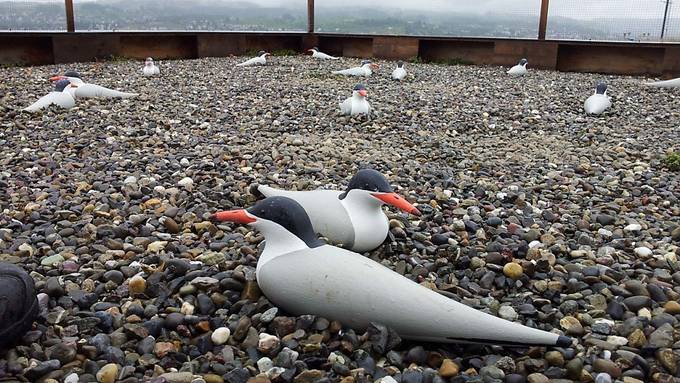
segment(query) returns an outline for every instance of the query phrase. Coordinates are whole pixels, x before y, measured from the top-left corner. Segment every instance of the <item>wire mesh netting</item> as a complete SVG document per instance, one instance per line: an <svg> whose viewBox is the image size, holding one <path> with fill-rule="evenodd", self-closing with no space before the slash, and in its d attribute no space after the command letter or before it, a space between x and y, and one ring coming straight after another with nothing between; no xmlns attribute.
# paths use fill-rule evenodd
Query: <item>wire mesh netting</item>
<svg viewBox="0 0 680 383"><path fill-rule="evenodd" d="M676 0L609 0L603 1L581 0L550 0L547 33L547 37L553 39L600 40L635 41L658 41L662 39L662 31L664 23L664 14L668 2L669 16L666 21L666 34L663 39L670 39L673 33L677 39L679 20L671 16L670 7L677 8ZM680 11L674 15L680 17Z"/></svg>
<svg viewBox="0 0 680 383"><path fill-rule="evenodd" d="M63 0L43 0L39 1L25 0L0 0L0 30L21 31L31 30L48 31L62 31L66 30L66 18Z"/></svg>
<svg viewBox="0 0 680 383"><path fill-rule="evenodd" d="M94 0L75 0L74 9L77 30L173 30L252 31L306 31L307 15L306 0L297 0L281 2L266 0L197 0L193 1L177 0L146 1Z"/></svg>
<svg viewBox="0 0 680 383"><path fill-rule="evenodd" d="M665 28L664 41L675 42L680 42L680 0L672 0L668 8L667 22Z"/></svg>
<svg viewBox="0 0 680 383"><path fill-rule="evenodd" d="M540 13L540 0L488 0L481 2L472 2L468 0L422 0L418 1L396 0L385 2L379 7L376 1L369 8L363 0L346 0L341 2L330 0L316 0L316 32L379 34L484 37L536 38L538 31L538 20Z"/></svg>

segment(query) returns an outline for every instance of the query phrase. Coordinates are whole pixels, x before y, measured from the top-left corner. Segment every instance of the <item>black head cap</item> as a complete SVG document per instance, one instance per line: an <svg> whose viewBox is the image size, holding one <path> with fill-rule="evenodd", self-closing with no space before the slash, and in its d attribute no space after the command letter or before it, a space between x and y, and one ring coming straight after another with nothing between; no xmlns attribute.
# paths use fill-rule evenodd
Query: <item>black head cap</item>
<svg viewBox="0 0 680 383"><path fill-rule="evenodd" d="M607 89L607 84L603 82L599 82L596 86L596 93L599 94L605 94L605 93Z"/></svg>
<svg viewBox="0 0 680 383"><path fill-rule="evenodd" d="M57 81L55 84L55 91L60 92L62 92L70 83L70 81L66 79L64 79Z"/></svg>
<svg viewBox="0 0 680 383"><path fill-rule="evenodd" d="M256 203L253 207L247 209L247 212L259 218L277 223L302 240L311 248L322 246L324 244L316 235L310 220L306 212L301 205L292 199L285 197L275 196L277 197L269 197Z"/></svg>
<svg viewBox="0 0 680 383"><path fill-rule="evenodd" d="M524 65L528 63L528 60L525 58L524 58L520 60L519 65Z"/></svg>
<svg viewBox="0 0 680 383"><path fill-rule="evenodd" d="M316 47L311 48L314 50L319 51L319 48L315 46Z"/></svg>
<svg viewBox="0 0 680 383"><path fill-rule="evenodd" d="M345 192L341 194L340 199L344 199L351 190L357 189L376 192L387 193L392 193L393 189L382 173L372 169L361 169L351 179Z"/></svg>
<svg viewBox="0 0 680 383"><path fill-rule="evenodd" d="M372 61L370 60L362 60L361 64L362 66L368 64L372 63Z"/></svg>
<svg viewBox="0 0 680 383"><path fill-rule="evenodd" d="M78 72L71 70L64 72L64 76L69 77L77 78L81 78L80 74Z"/></svg>
<svg viewBox="0 0 680 383"><path fill-rule="evenodd" d="M402 61L398 61L397 64L398 67L401 68L404 66L404 62Z"/></svg>
<svg viewBox="0 0 680 383"><path fill-rule="evenodd" d="M355 91L364 90L366 89L363 84L358 84L352 89Z"/></svg>
<svg viewBox="0 0 680 383"><path fill-rule="evenodd" d="M262 50L258 52L258 56L261 56L265 54L266 52L263 50Z"/></svg>

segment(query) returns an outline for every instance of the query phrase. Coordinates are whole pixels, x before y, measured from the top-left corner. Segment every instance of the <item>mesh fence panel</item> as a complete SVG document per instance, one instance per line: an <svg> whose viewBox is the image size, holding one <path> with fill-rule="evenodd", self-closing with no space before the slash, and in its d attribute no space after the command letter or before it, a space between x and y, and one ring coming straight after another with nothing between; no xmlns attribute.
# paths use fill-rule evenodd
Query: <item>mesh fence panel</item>
<svg viewBox="0 0 680 383"><path fill-rule="evenodd" d="M558 39L639 41L660 41L666 0L604 0L600 1L584 0L550 0L547 33L547 38Z"/></svg>
<svg viewBox="0 0 680 383"><path fill-rule="evenodd" d="M66 18L63 0L43 0L38 2L27 0L0 0L0 30L19 31L62 31L66 30Z"/></svg>
<svg viewBox="0 0 680 383"><path fill-rule="evenodd" d="M307 15L306 0L296 0L277 2L266 0L221 0L217 1L199 0L190 1L180 0L109 1L74 0L74 9L77 30L201 30L224 31L306 31Z"/></svg>
<svg viewBox="0 0 680 383"><path fill-rule="evenodd" d="M415 1L397 0L389 2L372 2L370 7L366 6L366 2L359 0L347 0L342 2L325 0L316 0L316 18L315 27L317 32L334 33L347 33L440 36L537 38L538 20L540 13L540 0L487 0L480 2L465 0L423 0Z"/></svg>
<svg viewBox="0 0 680 383"><path fill-rule="evenodd" d="M664 37L664 41L675 42L680 42L680 0L672 0L669 8Z"/></svg>

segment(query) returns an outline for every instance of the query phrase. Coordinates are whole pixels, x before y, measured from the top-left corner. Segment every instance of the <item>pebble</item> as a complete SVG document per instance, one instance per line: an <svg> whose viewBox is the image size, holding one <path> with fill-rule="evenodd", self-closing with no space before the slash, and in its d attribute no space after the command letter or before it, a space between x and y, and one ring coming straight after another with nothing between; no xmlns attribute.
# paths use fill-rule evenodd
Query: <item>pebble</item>
<svg viewBox="0 0 680 383"><path fill-rule="evenodd" d="M649 92L639 87L640 78L611 76L614 112L595 120L579 113L583 98L601 75L537 70L521 82L508 79L501 68L452 65L406 64L416 80L395 86L381 70L366 81L377 113L371 121L337 116L336 104L354 84L327 72L359 62L352 57L320 67L306 57L275 56L270 64L251 71L233 69L239 57L168 61L167 81L149 83L134 60L3 69L0 141L0 189L5 193L0 221L0 258L21 265L35 279L42 312L22 346L14 348L0 365L0 376L23 372L27 381L95 381L108 362L117 382L162 381L253 383L400 381L425 383L501 381L592 381L604 373L614 380L662 381L674 373L678 307L678 196L674 173L661 165L661 160L677 143L677 101L674 92ZM381 247L365 255L409 278L460 302L512 321L574 337L574 347L543 350L535 346L519 352L509 347L402 342L396 331L374 323L367 333L352 330L328 318L289 315L263 294L254 277L264 237L250 226L211 223L209 216L217 210L252 206L257 197L251 191L252 184L266 184L290 190L344 189L357 167L374 166L424 214L416 218L386 207L391 234ZM47 90L44 78L73 67L94 83L133 90L143 95L134 100L90 100L69 111L49 109L35 116L17 111ZM260 374L259 360L275 366Z"/></svg>

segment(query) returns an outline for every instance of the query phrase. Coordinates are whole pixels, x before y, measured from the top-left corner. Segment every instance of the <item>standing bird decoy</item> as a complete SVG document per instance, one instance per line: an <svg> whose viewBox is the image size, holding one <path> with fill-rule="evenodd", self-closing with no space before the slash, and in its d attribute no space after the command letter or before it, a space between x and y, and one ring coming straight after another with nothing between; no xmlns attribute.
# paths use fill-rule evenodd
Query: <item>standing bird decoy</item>
<svg viewBox="0 0 680 383"><path fill-rule="evenodd" d="M366 98L368 94L366 88L361 84L357 84L353 89L352 96L348 98L339 105L342 115L352 115L365 114L370 117L371 107Z"/></svg>
<svg viewBox="0 0 680 383"><path fill-rule="evenodd" d="M606 110L612 106L611 101L609 96L607 96L607 86L604 82L599 82L596 87L595 94L591 95L584 103L584 108L586 113L592 115L597 115L601 114Z"/></svg>
<svg viewBox="0 0 680 383"><path fill-rule="evenodd" d="M144 68L142 69L144 77L145 76L150 76L159 75L160 71L159 67L155 65L153 58L149 57L145 60Z"/></svg>
<svg viewBox="0 0 680 383"><path fill-rule="evenodd" d="M514 66L509 70L506 72L512 77L519 77L524 75L528 73L527 68L528 60L524 58L523 57L518 64Z"/></svg>
<svg viewBox="0 0 680 383"><path fill-rule="evenodd" d="M404 67L404 62L402 61L398 61L397 66L392 73L392 79L398 80L400 81L406 78L407 73Z"/></svg>

